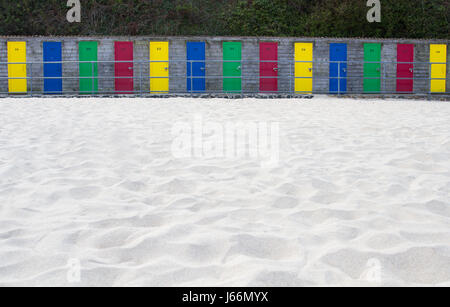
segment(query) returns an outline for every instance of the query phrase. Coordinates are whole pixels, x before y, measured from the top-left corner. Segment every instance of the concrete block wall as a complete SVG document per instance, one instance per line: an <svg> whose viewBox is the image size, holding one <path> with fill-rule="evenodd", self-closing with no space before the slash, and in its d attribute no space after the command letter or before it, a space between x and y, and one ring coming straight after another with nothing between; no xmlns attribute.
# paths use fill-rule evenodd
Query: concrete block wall
<svg viewBox="0 0 450 307"><path fill-rule="evenodd" d="M6 64L2 64L7 62L7 49L6 40L0 38L0 93L3 92L7 92L8 90L8 80L6 79L8 75L8 68Z"/></svg>
<svg viewBox="0 0 450 307"><path fill-rule="evenodd" d="M242 83L244 92L259 92L259 42L278 42L279 46L278 52L279 62L279 92L292 92L294 88L294 50L296 42L312 42L314 47L314 92L327 93L329 89L329 43L346 43L348 47L348 92L363 92L363 75L364 43L382 43L382 61L392 63L383 65L381 74L389 78L382 82L382 91L394 93L396 89L396 74L397 44L402 43L415 44L415 61L423 64L415 64L414 71L414 92L426 93L429 91L429 58L430 44L448 44L448 40L360 39L304 38L244 37L4 37L0 37L0 63L7 63L7 41L27 41L27 62L42 62L43 56L42 44L46 41L55 41L62 42L63 61L78 61L78 45L80 41L98 41L98 61L112 61L98 64L99 72L99 91L114 92L114 41L132 41L134 48L134 60L139 62L134 65L134 87L136 92L149 92L149 41L169 41L170 77L170 91L174 93L181 93L186 92L186 42L193 41L206 42L206 87L208 92L222 92L222 81L223 65L221 61L223 53L222 45L224 41L242 41ZM65 92L79 93L79 63L63 63L63 88ZM37 79L28 80L28 91L43 92L43 64L27 64L27 74ZM5 93L9 90L7 79L0 79L0 92ZM7 78L8 74L7 64L0 64L0 77ZM450 77L450 64L447 64L447 81ZM447 62L450 63L450 49L447 53ZM447 82L447 92L450 92L450 81Z"/></svg>

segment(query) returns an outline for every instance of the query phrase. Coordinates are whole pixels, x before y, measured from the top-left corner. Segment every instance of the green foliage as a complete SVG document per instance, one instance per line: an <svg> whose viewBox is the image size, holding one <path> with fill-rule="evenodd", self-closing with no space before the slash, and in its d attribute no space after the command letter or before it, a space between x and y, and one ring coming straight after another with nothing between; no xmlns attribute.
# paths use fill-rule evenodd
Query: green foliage
<svg viewBox="0 0 450 307"><path fill-rule="evenodd" d="M322 37L366 37L385 38L389 37L420 38L448 38L450 31L449 21L450 11L450 2L446 0L381 0L382 8L382 23L369 23L366 18L369 9L366 5L367 0L248 0L239 2L231 12L224 12L223 16L226 21L228 34L237 35L270 36L299 36Z"/></svg>
<svg viewBox="0 0 450 307"><path fill-rule="evenodd" d="M223 13L222 17L227 20L228 30L232 35L244 35L248 36L257 35L276 36L281 34L288 35L292 33L292 28L289 24L289 21L295 17L295 13L290 9L288 1L258 0L252 1L239 1L236 8L231 13L227 12Z"/></svg>
<svg viewBox="0 0 450 307"><path fill-rule="evenodd" d="M25 0L9 1L5 0L0 2L0 35L204 35L269 36L370 37L381 38L388 37L421 38L449 38L450 0L381 0L382 8L382 23L368 23L366 19L368 8L366 4L367 0L81 0L82 8L82 23L70 23L66 22L67 0Z"/></svg>

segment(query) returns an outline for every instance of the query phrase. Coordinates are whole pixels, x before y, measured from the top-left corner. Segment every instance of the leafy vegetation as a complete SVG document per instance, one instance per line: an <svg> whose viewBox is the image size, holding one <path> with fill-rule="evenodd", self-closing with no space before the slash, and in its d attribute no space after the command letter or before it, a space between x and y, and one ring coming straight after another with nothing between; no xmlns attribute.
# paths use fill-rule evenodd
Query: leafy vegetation
<svg viewBox="0 0 450 307"><path fill-rule="evenodd" d="M66 0L26 0L8 1L0 2L0 35L195 35L278 36L353 37L395 38L449 38L450 0L381 0L382 8L382 23L368 23L366 19L368 8L365 0L176 0L81 0L82 10L82 23L70 23L66 22Z"/></svg>

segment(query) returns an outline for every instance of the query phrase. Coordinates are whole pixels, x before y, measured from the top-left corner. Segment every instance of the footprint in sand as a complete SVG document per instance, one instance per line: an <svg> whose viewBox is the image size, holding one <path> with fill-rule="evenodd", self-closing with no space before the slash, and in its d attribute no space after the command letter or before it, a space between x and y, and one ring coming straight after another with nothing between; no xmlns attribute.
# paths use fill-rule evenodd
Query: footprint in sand
<svg viewBox="0 0 450 307"><path fill-rule="evenodd" d="M257 274L254 278L249 284L250 285L258 287L288 287L303 286L311 283L309 281L305 281L298 278L298 274L296 272L280 271L265 271Z"/></svg>
<svg viewBox="0 0 450 307"><path fill-rule="evenodd" d="M231 240L232 245L225 256L224 261L233 256L245 256L260 259L269 259L273 260L290 259L300 259L304 256L304 252L296 242L287 240L277 237L263 236L259 237L248 235L236 235Z"/></svg>
<svg viewBox="0 0 450 307"><path fill-rule="evenodd" d="M74 188L69 191L70 195L72 198L77 200L90 199L96 197L99 193L100 195L101 190L99 187L93 186L86 186L84 187Z"/></svg>
<svg viewBox="0 0 450 307"><path fill-rule="evenodd" d="M274 207L281 209L290 209L296 207L298 204L298 200L292 197L283 197L276 199L274 202Z"/></svg>
<svg viewBox="0 0 450 307"><path fill-rule="evenodd" d="M351 249L343 249L323 256L322 260L326 263L334 267L339 269L353 279L357 281L370 262L371 259L375 259L379 262L381 274L381 283L390 282L389 276L394 276L403 283L423 285L429 285L443 283L448 281L450 277L450 272L447 268L450 260L448 248L437 247L419 247L411 248L403 252L391 253L387 254L373 253Z"/></svg>
<svg viewBox="0 0 450 307"><path fill-rule="evenodd" d="M166 183L159 185L157 189L158 191L162 191L167 192L173 194L181 194L190 193L194 191L195 184L194 183L189 181L176 179L172 179L172 180Z"/></svg>
<svg viewBox="0 0 450 307"><path fill-rule="evenodd" d="M310 200L317 203L328 205L339 202L345 200L346 196L344 194L340 194L331 192L322 191L318 191Z"/></svg>
<svg viewBox="0 0 450 307"><path fill-rule="evenodd" d="M393 248L398 246L405 242L405 240L400 237L400 236L396 234L385 233L381 233L379 234L373 235L367 239L367 246L376 250L381 250Z"/></svg>
<svg viewBox="0 0 450 307"><path fill-rule="evenodd" d="M450 209L449 205L443 202L435 200L432 200L426 204L426 208L431 212L435 214L440 215L444 217L450 217Z"/></svg>
<svg viewBox="0 0 450 307"><path fill-rule="evenodd" d="M130 191L137 192L144 190L147 186L144 182L140 181L128 181L128 180L120 184L120 187Z"/></svg>

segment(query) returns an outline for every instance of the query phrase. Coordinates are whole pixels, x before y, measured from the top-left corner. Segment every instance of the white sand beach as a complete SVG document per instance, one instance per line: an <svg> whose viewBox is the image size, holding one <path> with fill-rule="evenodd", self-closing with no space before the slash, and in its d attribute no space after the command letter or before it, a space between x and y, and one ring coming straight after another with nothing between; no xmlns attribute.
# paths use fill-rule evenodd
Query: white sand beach
<svg viewBox="0 0 450 307"><path fill-rule="evenodd" d="M450 102L439 102L408 100L364 100L340 99L322 96L309 100L144 99L32 98L0 99L0 286L342 286L450 286ZM269 167L263 165L261 158L196 156L180 158L174 155L174 126L178 123L192 123L200 117L205 125L247 122L279 125L279 150L277 163ZM212 138L211 131L205 131L203 146Z"/></svg>

